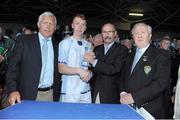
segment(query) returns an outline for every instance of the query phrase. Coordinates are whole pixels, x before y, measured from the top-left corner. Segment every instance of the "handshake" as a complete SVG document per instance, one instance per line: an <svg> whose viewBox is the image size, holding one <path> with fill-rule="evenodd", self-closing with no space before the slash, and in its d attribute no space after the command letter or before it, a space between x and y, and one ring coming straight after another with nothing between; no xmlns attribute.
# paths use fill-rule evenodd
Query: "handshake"
<svg viewBox="0 0 180 120"><path fill-rule="evenodd" d="M85 61L86 61L91 64L92 64L96 61L96 57L94 53L95 52L90 51L88 53L87 51L84 55L84 57Z"/></svg>

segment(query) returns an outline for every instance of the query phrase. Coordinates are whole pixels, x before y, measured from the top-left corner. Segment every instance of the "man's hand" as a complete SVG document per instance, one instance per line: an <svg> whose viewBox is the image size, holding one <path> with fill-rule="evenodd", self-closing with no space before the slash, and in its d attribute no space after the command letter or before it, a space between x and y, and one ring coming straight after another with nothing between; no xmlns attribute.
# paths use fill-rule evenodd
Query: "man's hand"
<svg viewBox="0 0 180 120"><path fill-rule="evenodd" d="M120 103L125 104L133 104L134 102L133 98L131 94L132 93L123 93L125 94L120 94Z"/></svg>
<svg viewBox="0 0 180 120"><path fill-rule="evenodd" d="M84 56L85 61L86 61L92 64L94 63L96 57L94 53L95 52L86 52Z"/></svg>
<svg viewBox="0 0 180 120"><path fill-rule="evenodd" d="M86 69L80 68L79 71L79 73L81 80L86 81L86 82L89 81L91 74L91 72L90 71Z"/></svg>
<svg viewBox="0 0 180 120"><path fill-rule="evenodd" d="M0 64L4 59L4 58L1 54L0 57Z"/></svg>
<svg viewBox="0 0 180 120"><path fill-rule="evenodd" d="M13 92L9 95L9 96L8 100L10 104L11 105L15 105L16 101L17 103L21 103L20 93L17 91Z"/></svg>
<svg viewBox="0 0 180 120"><path fill-rule="evenodd" d="M172 103L176 102L175 101L175 95L174 95L170 97L172 98L171 99Z"/></svg>

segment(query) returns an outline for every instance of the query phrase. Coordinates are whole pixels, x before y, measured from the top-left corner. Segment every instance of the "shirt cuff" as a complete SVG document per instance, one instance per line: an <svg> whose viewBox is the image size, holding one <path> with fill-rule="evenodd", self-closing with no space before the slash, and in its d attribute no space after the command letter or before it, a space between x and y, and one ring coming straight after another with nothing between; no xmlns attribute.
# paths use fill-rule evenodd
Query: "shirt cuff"
<svg viewBox="0 0 180 120"><path fill-rule="evenodd" d="M98 61L96 58L95 61L92 65L94 67L95 67Z"/></svg>
<svg viewBox="0 0 180 120"><path fill-rule="evenodd" d="M127 94L127 92L123 91L120 93L120 95Z"/></svg>

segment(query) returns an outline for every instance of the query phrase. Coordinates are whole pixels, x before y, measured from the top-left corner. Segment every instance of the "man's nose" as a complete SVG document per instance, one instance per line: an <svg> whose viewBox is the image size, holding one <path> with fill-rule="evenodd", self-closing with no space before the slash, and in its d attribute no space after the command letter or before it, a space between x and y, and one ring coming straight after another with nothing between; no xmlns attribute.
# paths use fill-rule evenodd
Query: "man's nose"
<svg viewBox="0 0 180 120"><path fill-rule="evenodd" d="M138 37L142 37L142 34L140 33L138 33Z"/></svg>

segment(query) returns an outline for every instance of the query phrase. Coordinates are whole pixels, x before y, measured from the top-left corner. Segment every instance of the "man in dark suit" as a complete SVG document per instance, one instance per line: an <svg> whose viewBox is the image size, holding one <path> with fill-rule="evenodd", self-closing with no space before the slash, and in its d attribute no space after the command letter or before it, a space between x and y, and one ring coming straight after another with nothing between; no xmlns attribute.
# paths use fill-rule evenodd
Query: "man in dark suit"
<svg viewBox="0 0 180 120"><path fill-rule="evenodd" d="M54 32L56 29L56 22L57 24L56 17L50 12L43 12L39 17L37 25L38 25L39 30L38 34L31 35L25 36L19 36L16 41L9 63L7 74L6 82L9 95L9 99L8 99L10 104L13 105L17 102L21 102L21 100L29 100L50 101L54 101L52 100L58 101L59 97L60 89L60 77L58 71L58 43L54 40L52 36Z"/></svg>
<svg viewBox="0 0 180 120"><path fill-rule="evenodd" d="M147 111L154 117L157 119L168 118L169 116L169 109L170 95L166 94L169 92L170 79L169 81L170 74L170 70L171 60L170 55L167 51L160 49L154 47L154 46L150 45L152 33L152 30L150 26L145 24L146 23L136 23L132 29L132 34L133 40L134 40L137 47L136 50L129 55L126 61L125 67L122 74L123 74L124 86L124 92L121 92L120 98L120 102L123 104L130 104L138 108L142 107Z"/></svg>
<svg viewBox="0 0 180 120"><path fill-rule="evenodd" d="M120 74L122 67L125 61L125 59L128 53L128 49L125 47L115 42L115 38L117 34L117 33L116 29L114 25L110 23L106 23L106 24L102 26L101 32L104 44L101 45L94 48L94 53L90 52L86 54L85 58L88 62L92 64L94 73L94 78L92 79L96 81L95 82L93 90L93 102L98 103L119 103L119 97L118 82L119 84L118 78ZM95 54L96 58L94 58L94 54Z"/></svg>

